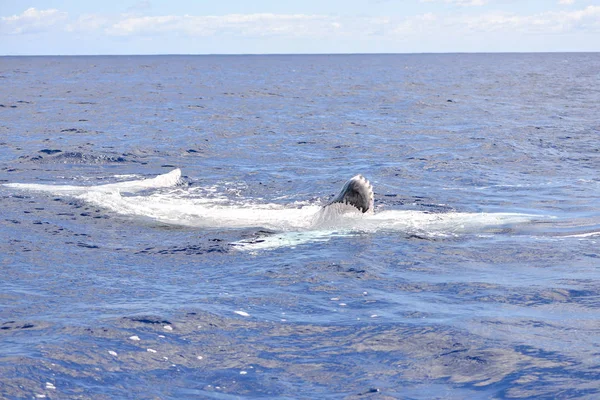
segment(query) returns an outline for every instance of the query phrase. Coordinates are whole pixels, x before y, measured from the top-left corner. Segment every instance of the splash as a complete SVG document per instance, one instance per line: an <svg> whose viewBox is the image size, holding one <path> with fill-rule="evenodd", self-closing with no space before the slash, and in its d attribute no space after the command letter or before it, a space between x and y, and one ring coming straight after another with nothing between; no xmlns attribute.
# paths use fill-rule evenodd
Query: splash
<svg viewBox="0 0 600 400"><path fill-rule="evenodd" d="M133 193L148 189L156 189L175 186L180 182L181 176L181 169L176 169L168 173L156 176L155 178L149 179L134 180L122 182L101 185L87 186L61 185L14 183L4 184L3 186L11 188L35 191L47 192L56 194L75 195L90 193L128 192Z"/></svg>
<svg viewBox="0 0 600 400"><path fill-rule="evenodd" d="M284 205L268 203L257 203L251 200L234 202L223 196L207 195L211 190L198 190L180 187L181 171L177 169L151 179L143 179L100 185L77 186L12 183L3 186L16 189L38 191L70 196L118 214L139 217L166 224L196 228L254 228L266 230L271 234L232 243L235 248L243 250L273 249L279 247L292 247L302 243L327 241L333 238L381 231L398 232L409 235L418 235L426 237L445 237L476 232L493 232L503 227L530 222L536 216L513 213L464 213L456 212L438 213L410 210L388 210L372 213L363 213L349 204L333 203L324 207L320 204L296 204Z"/></svg>

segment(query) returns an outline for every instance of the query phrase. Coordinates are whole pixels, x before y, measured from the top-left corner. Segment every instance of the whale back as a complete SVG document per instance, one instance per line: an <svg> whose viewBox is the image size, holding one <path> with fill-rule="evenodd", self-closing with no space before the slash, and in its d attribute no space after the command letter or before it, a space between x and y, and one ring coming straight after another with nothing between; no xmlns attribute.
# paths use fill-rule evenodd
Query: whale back
<svg viewBox="0 0 600 400"><path fill-rule="evenodd" d="M363 213L369 212L373 213L374 203L374 196L372 186L368 180L361 175L356 175L346 182L339 193L330 201L328 205L336 203L348 204L353 206Z"/></svg>

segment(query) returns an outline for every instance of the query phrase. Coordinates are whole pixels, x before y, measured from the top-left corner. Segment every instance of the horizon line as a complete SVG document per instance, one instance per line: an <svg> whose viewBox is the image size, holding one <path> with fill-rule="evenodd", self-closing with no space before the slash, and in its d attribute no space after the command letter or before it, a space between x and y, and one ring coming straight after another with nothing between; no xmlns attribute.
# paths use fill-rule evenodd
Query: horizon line
<svg viewBox="0 0 600 400"><path fill-rule="evenodd" d="M0 57L99 57L106 56L110 57L153 56L322 56L353 55L449 55L468 54L472 55L481 54L481 55L488 54L591 54L600 53L600 51L584 51L567 50L563 51L484 51L480 52L474 51L459 51L437 52L350 52L330 53L323 52L309 53L141 53L121 54L109 53L87 54L0 54Z"/></svg>

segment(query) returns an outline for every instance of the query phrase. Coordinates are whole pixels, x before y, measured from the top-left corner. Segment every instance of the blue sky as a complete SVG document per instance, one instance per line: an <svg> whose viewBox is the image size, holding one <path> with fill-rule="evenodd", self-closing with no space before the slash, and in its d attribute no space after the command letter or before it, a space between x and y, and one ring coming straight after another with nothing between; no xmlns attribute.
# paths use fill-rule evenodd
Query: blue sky
<svg viewBox="0 0 600 400"><path fill-rule="evenodd" d="M600 51L600 0L307 0L299 1L265 0L244 1L240 0L142 0L113 0L91 1L69 0L0 0L0 55L93 54L216 54L279 53L354 53L489 52L580 51Z"/></svg>

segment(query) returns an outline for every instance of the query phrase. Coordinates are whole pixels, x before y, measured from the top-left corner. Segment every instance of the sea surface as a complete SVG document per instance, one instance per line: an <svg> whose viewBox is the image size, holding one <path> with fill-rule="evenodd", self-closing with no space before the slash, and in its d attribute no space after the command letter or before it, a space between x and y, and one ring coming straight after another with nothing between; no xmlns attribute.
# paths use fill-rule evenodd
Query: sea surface
<svg viewBox="0 0 600 400"><path fill-rule="evenodd" d="M542 54L0 57L0 399L243 399L247 398L312 399L600 399L600 53ZM363 214L349 207L324 207L349 178L359 173L372 183L375 194L375 212Z"/></svg>

